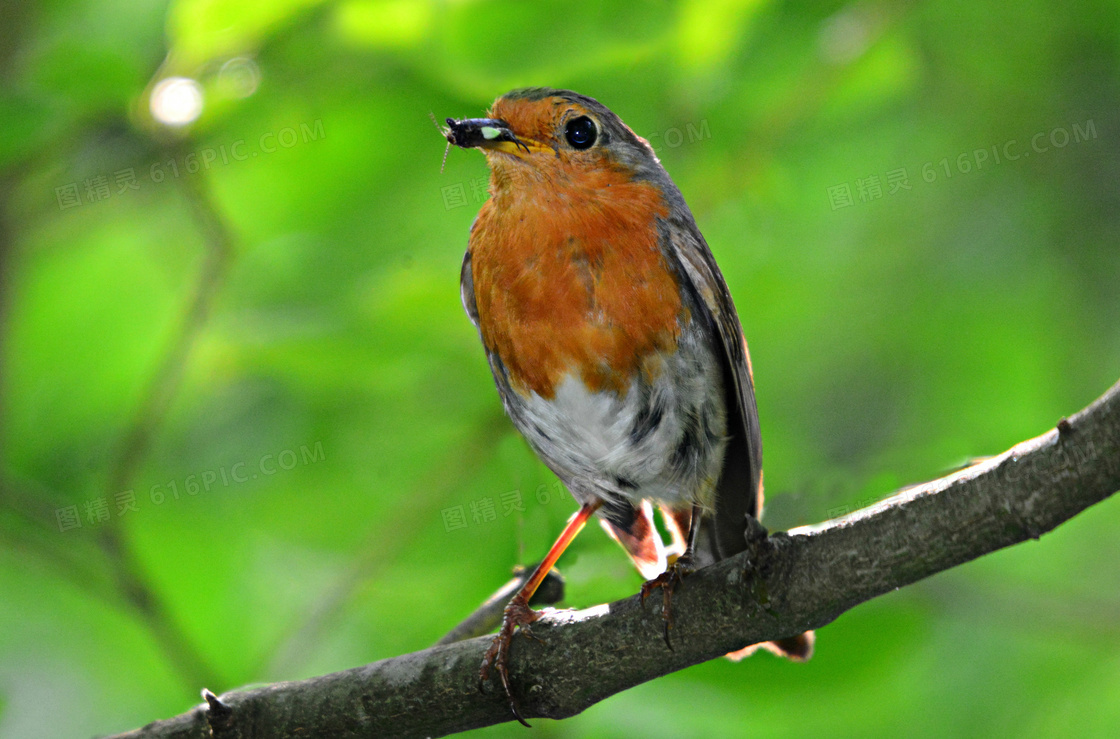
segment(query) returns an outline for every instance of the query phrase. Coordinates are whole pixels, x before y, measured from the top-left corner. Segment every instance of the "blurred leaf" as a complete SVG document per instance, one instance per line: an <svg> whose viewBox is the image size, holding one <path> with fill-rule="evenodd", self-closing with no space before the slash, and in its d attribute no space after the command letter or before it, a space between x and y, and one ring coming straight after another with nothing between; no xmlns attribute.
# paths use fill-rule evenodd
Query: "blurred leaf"
<svg viewBox="0 0 1120 739"><path fill-rule="evenodd" d="M177 0L168 11L168 32L175 61L183 70L191 70L212 60L255 50L272 34L306 10L320 4L322 0L249 0L245 2L230 3L219 0Z"/></svg>

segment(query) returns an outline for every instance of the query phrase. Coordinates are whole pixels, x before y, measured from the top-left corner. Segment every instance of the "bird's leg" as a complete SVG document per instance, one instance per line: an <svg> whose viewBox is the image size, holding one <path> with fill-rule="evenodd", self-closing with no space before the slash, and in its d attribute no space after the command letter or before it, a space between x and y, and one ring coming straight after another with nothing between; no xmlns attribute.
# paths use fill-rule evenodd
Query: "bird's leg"
<svg viewBox="0 0 1120 739"><path fill-rule="evenodd" d="M540 614L529 607L529 600L562 554L586 523L588 519L602 504L602 500L595 500L582 506L571 518L555 543L530 577L505 608L501 628L485 655L481 666L479 688L483 691L483 686L489 678L491 669L496 671L508 700L513 715L525 726L529 726L520 713L510 685L508 665L512 637L519 627L527 636L534 638L529 625L539 618Z"/></svg>
<svg viewBox="0 0 1120 739"><path fill-rule="evenodd" d="M688 575L695 571L693 558L700 527L701 509L699 505L693 505L691 515L685 551L657 577L644 583L641 588L640 596L643 607L648 593L657 588L661 588L663 593L663 606L662 613L665 643L672 650L669 632L673 625L672 606L672 594L680 584L684 576Z"/></svg>

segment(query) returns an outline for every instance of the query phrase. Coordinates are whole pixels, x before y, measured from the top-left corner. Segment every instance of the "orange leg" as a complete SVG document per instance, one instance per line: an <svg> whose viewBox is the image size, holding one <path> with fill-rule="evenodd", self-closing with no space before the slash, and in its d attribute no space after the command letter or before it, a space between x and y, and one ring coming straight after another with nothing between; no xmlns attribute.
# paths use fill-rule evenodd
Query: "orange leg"
<svg viewBox="0 0 1120 739"><path fill-rule="evenodd" d="M509 682L508 663L512 637L519 626L532 638L529 624L539 619L539 613L529 607L528 602L562 554L582 529L588 520L603 503L600 499L582 506L571 518L556 542L525 584L511 600L504 610L502 626L486 654L482 663L480 675L480 689L488 678L491 668L495 669L500 678L514 716L525 726L529 726L520 714Z"/></svg>

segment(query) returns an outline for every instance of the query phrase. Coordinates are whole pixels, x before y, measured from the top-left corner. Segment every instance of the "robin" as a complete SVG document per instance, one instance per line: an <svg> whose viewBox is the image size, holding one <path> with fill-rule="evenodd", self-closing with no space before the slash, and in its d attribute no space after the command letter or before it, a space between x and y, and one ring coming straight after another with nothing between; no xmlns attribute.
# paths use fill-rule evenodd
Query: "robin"
<svg viewBox="0 0 1120 739"><path fill-rule="evenodd" d="M564 89L517 89L497 99L483 119L446 119L448 144L483 150L491 173L490 196L472 225L461 273L461 300L481 338L506 413L540 458L565 484L580 506L538 568L506 607L501 627L482 663L480 686L496 671L515 717L525 725L511 689L508 664L512 636L540 617L527 603L543 578L592 515L625 550L645 578L641 599L661 587L666 643L672 626L671 597L681 578L698 568L745 551L747 517L759 518L762 502L761 440L748 350L727 285L686 203L649 145L597 100ZM792 658L807 659L813 649L811 632L767 647ZM666 546L654 525L652 505L658 505L672 541Z"/></svg>

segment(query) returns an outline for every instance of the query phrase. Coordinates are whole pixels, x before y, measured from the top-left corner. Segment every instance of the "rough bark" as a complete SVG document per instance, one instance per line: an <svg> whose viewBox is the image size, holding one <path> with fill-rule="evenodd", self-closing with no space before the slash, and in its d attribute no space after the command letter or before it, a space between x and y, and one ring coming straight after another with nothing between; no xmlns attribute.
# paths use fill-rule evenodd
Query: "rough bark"
<svg viewBox="0 0 1120 739"><path fill-rule="evenodd" d="M1089 407L1047 433L980 464L899 493L867 509L819 525L767 536L763 530L746 532L755 544L747 552L702 570L687 578L674 597L673 651L665 648L657 597L643 608L635 597L584 610L555 612L533 627L543 644L518 635L512 651L511 674L524 716L565 718L627 688L757 642L786 637L824 626L857 604L1012 544L1039 537L1120 488L1120 382ZM478 670L489 636L443 645L321 677L229 692L168 721L156 722L120 737L319 737L436 736L512 720L506 699L494 685L479 693Z"/></svg>

